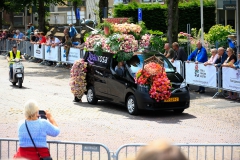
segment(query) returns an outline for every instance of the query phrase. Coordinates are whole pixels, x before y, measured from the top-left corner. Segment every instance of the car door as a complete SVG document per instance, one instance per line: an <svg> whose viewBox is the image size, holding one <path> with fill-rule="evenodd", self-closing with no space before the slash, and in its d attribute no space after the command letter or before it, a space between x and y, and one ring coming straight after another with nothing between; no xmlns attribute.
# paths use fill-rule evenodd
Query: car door
<svg viewBox="0 0 240 160"><path fill-rule="evenodd" d="M127 80L126 79L123 74L123 76L121 76L116 74L115 70L114 70L112 65L110 65L110 70L109 68L108 72L111 76L108 77L108 81L107 84L108 82L109 91L109 95L112 99L113 102L123 104L125 103L125 96Z"/></svg>
<svg viewBox="0 0 240 160"><path fill-rule="evenodd" d="M99 66L95 65L91 66L93 67L94 77L94 87L96 96L102 98L102 99L106 99L108 97L107 82L107 77L105 76L105 72L106 68Z"/></svg>

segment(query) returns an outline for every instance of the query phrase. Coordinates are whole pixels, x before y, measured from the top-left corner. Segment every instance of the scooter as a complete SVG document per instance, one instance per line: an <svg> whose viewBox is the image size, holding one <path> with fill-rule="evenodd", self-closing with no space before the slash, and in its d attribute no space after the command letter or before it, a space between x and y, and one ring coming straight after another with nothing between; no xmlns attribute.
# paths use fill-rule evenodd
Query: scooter
<svg viewBox="0 0 240 160"><path fill-rule="evenodd" d="M15 87L16 83L18 83L18 87L21 88L22 88L22 84L24 79L24 67L22 63L21 62L20 63L21 59L14 59L10 61L12 62L16 62L13 65L13 78L12 80L10 74L10 69L9 72L9 80Z"/></svg>

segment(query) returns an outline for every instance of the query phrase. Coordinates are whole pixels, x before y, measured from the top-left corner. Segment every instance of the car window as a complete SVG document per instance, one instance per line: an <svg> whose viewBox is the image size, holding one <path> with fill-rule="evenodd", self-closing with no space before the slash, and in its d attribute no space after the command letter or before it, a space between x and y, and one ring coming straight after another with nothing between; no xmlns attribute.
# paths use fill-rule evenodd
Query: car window
<svg viewBox="0 0 240 160"><path fill-rule="evenodd" d="M153 55L149 55L149 56L145 54L137 54L139 55L134 55L128 62L127 60L127 65L130 72L133 77L135 77L135 75L138 70L143 68L144 60L152 56ZM157 57L164 62L164 67L166 72L174 72L174 70L173 66L172 66L170 61L166 58L165 58L162 56L155 56Z"/></svg>

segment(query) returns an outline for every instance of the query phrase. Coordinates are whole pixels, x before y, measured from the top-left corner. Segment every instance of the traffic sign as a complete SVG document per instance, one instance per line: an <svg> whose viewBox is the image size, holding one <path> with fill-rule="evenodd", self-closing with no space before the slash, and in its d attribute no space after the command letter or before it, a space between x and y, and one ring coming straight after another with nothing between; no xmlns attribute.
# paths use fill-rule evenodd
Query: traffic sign
<svg viewBox="0 0 240 160"><path fill-rule="evenodd" d="M80 17L80 11L78 7L76 10L76 19L78 19L79 21Z"/></svg>
<svg viewBox="0 0 240 160"><path fill-rule="evenodd" d="M142 9L140 8L138 8L138 22L142 21Z"/></svg>

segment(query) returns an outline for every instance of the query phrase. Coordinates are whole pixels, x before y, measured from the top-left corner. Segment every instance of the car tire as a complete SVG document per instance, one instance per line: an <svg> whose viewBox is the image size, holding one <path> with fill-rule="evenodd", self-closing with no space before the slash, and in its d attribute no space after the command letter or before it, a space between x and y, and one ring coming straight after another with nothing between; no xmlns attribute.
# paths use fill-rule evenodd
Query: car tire
<svg viewBox="0 0 240 160"><path fill-rule="evenodd" d="M174 113L179 114L184 113L182 112L186 109L176 109L175 108Z"/></svg>
<svg viewBox="0 0 240 160"><path fill-rule="evenodd" d="M87 91L87 95L85 96L87 96L87 100L89 104L97 104L98 100L95 95L94 87L90 86L92 87L89 87Z"/></svg>
<svg viewBox="0 0 240 160"><path fill-rule="evenodd" d="M137 102L135 96L134 95L130 95L127 99L126 104L127 109L129 114L133 115L137 115L139 111L138 108Z"/></svg>

